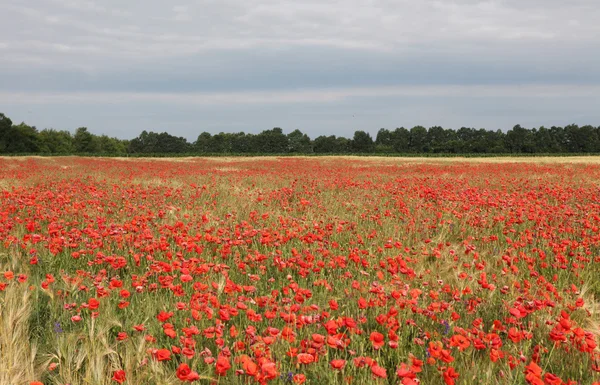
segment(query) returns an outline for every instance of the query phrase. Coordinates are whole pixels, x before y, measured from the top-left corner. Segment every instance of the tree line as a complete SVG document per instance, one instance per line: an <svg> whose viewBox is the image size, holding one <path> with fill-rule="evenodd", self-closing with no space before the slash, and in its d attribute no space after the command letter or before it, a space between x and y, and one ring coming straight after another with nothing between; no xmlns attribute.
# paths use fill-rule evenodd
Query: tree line
<svg viewBox="0 0 600 385"><path fill-rule="evenodd" d="M548 153L600 153L600 126L596 127L590 125L580 126L573 124L563 127L543 127L529 129L517 125L505 132L463 127L457 130L436 126L428 128L416 126L409 129L402 127L391 130L381 128L374 139L368 132L357 130L351 139L333 135L322 135L312 139L298 129L286 134L278 127L255 134L240 132L211 134L203 131L192 144L186 138L174 136L166 132L159 133L144 131L134 139L126 140L91 133L86 127L79 127L74 134L66 130L46 129L40 130L24 123L16 124L0 112L0 154L54 154L58 155L79 154L123 155L150 154L333 154L356 153L403 154L507 154Z"/></svg>

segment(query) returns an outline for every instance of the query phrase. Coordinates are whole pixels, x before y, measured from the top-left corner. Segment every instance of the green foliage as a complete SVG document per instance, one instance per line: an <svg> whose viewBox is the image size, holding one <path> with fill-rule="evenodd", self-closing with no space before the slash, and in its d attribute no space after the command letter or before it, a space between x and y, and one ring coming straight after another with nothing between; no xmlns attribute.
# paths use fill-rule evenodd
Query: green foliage
<svg viewBox="0 0 600 385"><path fill-rule="evenodd" d="M76 131L73 142L76 153L92 153L99 152L100 148L98 140L94 135L90 133L86 127L79 127Z"/></svg>
<svg viewBox="0 0 600 385"><path fill-rule="evenodd" d="M10 140L12 133L12 121L2 113L0 113L0 153L6 153L7 151L8 144Z"/></svg>
<svg viewBox="0 0 600 385"><path fill-rule="evenodd" d="M0 113L0 153L34 153L39 151L38 133L36 128L22 123L18 125L13 125L12 121L2 113Z"/></svg>
<svg viewBox="0 0 600 385"><path fill-rule="evenodd" d="M363 153L369 153L374 152L375 148L375 144L370 134L363 131L356 131L352 140L351 145L352 150L356 152Z"/></svg>
<svg viewBox="0 0 600 385"><path fill-rule="evenodd" d="M516 155L539 154L549 155L570 154L594 154L600 152L600 127L571 125L564 127L542 127L529 129L517 125L506 132L464 127L456 130L435 126L428 129L422 126L416 126L409 129L400 126L392 131L385 128L379 129L374 141L369 132L359 130L355 131L352 139L333 135L320 135L313 140L299 129L286 134L278 127L255 134L221 132L214 135L208 132L201 132L194 143L190 143L183 137L178 137L165 132L159 133L144 131L137 137L131 140L124 140L91 133L84 127L78 128L73 136L69 131L50 129L39 130L24 123L16 125L6 116L0 112L0 154L25 154L64 155L73 154L131 156L158 156L162 154L171 156L226 155L269 155L354 154L358 155L373 154L397 156L417 155L422 156L474 155L478 156L510 154Z"/></svg>
<svg viewBox="0 0 600 385"><path fill-rule="evenodd" d="M257 135L255 139L253 148L258 152L265 153L284 153L288 151L289 145L288 137L284 135L281 128L276 127L271 130L266 130Z"/></svg>
<svg viewBox="0 0 600 385"><path fill-rule="evenodd" d="M38 137L40 145L40 152L44 154L57 154L66 155L74 152L74 148L73 137L69 131L60 131L53 129L45 129L40 131Z"/></svg>
<svg viewBox="0 0 600 385"><path fill-rule="evenodd" d="M311 141L309 137L298 129L294 130L294 131L287 135L288 141L288 152L293 153L312 153L313 149Z"/></svg>
<svg viewBox="0 0 600 385"><path fill-rule="evenodd" d="M428 137L426 128L422 126L416 126L411 128L410 132L409 145L409 151L419 153L423 152L428 153L430 149L429 143L427 141Z"/></svg>

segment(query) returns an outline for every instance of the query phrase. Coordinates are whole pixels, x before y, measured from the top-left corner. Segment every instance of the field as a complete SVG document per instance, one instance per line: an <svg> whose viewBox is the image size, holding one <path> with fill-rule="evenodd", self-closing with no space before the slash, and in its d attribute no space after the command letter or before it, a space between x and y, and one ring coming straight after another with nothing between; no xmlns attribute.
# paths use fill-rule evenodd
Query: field
<svg viewBox="0 0 600 385"><path fill-rule="evenodd" d="M180 158L174 159L42 158L0 158L0 384L216 384L600 384L600 161L596 158L491 159L307 158Z"/></svg>

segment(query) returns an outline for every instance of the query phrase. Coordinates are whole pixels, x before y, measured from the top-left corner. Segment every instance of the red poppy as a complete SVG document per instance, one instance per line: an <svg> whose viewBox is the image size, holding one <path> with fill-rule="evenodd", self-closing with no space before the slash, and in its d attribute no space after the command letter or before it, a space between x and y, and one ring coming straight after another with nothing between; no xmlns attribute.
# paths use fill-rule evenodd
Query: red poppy
<svg viewBox="0 0 600 385"><path fill-rule="evenodd" d="M217 359L216 366L216 374L220 376L224 376L231 367L231 365L229 359L223 355L219 355Z"/></svg>
<svg viewBox="0 0 600 385"><path fill-rule="evenodd" d="M373 346L376 350L379 349L385 345L384 336L384 335L378 332L375 331L370 334L370 338L369 338L372 343Z"/></svg>
<svg viewBox="0 0 600 385"><path fill-rule="evenodd" d="M386 369L376 364L371 367L371 371L374 377L379 378L387 378L387 373Z"/></svg>
<svg viewBox="0 0 600 385"><path fill-rule="evenodd" d="M335 359L331 361L330 364L333 369L339 370L343 369L346 364L346 361L342 359Z"/></svg>
<svg viewBox="0 0 600 385"><path fill-rule="evenodd" d="M294 383L300 385L305 383L306 381L306 376L303 374L297 374L293 376L292 379Z"/></svg>
<svg viewBox="0 0 600 385"><path fill-rule="evenodd" d="M159 349L155 351L154 356L159 362L164 361L169 361L171 358L171 351L167 349Z"/></svg>
<svg viewBox="0 0 600 385"><path fill-rule="evenodd" d="M443 372L443 377L446 385L454 385L455 383L455 379L459 377L459 375L455 370L453 367L450 367Z"/></svg>
<svg viewBox="0 0 600 385"><path fill-rule="evenodd" d="M116 370L113 375L112 380L120 384L121 384L126 381L126 374L124 370Z"/></svg>
<svg viewBox="0 0 600 385"><path fill-rule="evenodd" d="M465 337L457 334L457 335L452 336L450 339L450 346L456 347L461 351L463 351L467 349L470 345L470 341Z"/></svg>

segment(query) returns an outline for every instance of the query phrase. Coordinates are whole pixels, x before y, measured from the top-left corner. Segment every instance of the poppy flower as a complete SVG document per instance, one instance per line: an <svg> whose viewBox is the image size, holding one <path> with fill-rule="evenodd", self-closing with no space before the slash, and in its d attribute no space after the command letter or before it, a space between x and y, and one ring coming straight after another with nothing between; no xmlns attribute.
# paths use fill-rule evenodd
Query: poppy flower
<svg viewBox="0 0 600 385"><path fill-rule="evenodd" d="M216 374L220 376L224 376L231 367L231 365L229 359L222 355L219 355L216 362Z"/></svg>
<svg viewBox="0 0 600 385"><path fill-rule="evenodd" d="M113 375L112 380L120 384L121 384L126 381L126 374L124 370L118 370L113 373Z"/></svg>
<svg viewBox="0 0 600 385"><path fill-rule="evenodd" d="M375 331L370 334L370 338L369 338L372 343L373 347L377 350L384 346L385 345L384 336L384 335L378 332Z"/></svg>
<svg viewBox="0 0 600 385"><path fill-rule="evenodd" d="M459 373L457 373L453 367L449 367L443 372L443 376L445 384L448 385L454 385L455 383L455 379L459 377Z"/></svg>
<svg viewBox="0 0 600 385"><path fill-rule="evenodd" d="M314 362L315 361L315 357L313 355L304 353L301 353L297 355L298 362L301 364L309 364Z"/></svg>
<svg viewBox="0 0 600 385"><path fill-rule="evenodd" d="M438 358L440 357L442 353L442 349L443 345L438 341L430 341L428 351L432 358Z"/></svg>
<svg viewBox="0 0 600 385"><path fill-rule="evenodd" d="M374 377L379 378L387 378L387 373L386 369L376 364L371 367L371 371Z"/></svg>
<svg viewBox="0 0 600 385"><path fill-rule="evenodd" d="M197 372L191 370L191 368L185 363L181 363L178 367L176 372L176 376L182 381L186 381L191 382L195 381L199 379L199 376Z"/></svg>
<svg viewBox="0 0 600 385"><path fill-rule="evenodd" d="M306 381L306 376L303 374L297 374L292 377L292 380L295 385L296 384L300 385L305 383Z"/></svg>
<svg viewBox="0 0 600 385"><path fill-rule="evenodd" d="M154 355L158 362L165 361L169 361L171 358L171 351L167 349L158 349L154 354Z"/></svg>
<svg viewBox="0 0 600 385"><path fill-rule="evenodd" d="M340 370L343 369L346 364L346 361L342 359L335 359L330 362L331 367L336 370Z"/></svg>
<svg viewBox="0 0 600 385"><path fill-rule="evenodd" d="M276 378L278 374L277 371L276 363L269 361L261 363L261 373L264 378L268 380L270 380Z"/></svg>
<svg viewBox="0 0 600 385"><path fill-rule="evenodd" d="M465 337L457 334L457 335L452 336L450 340L450 346L456 347L461 351L463 351L467 349L470 345L470 341Z"/></svg>

